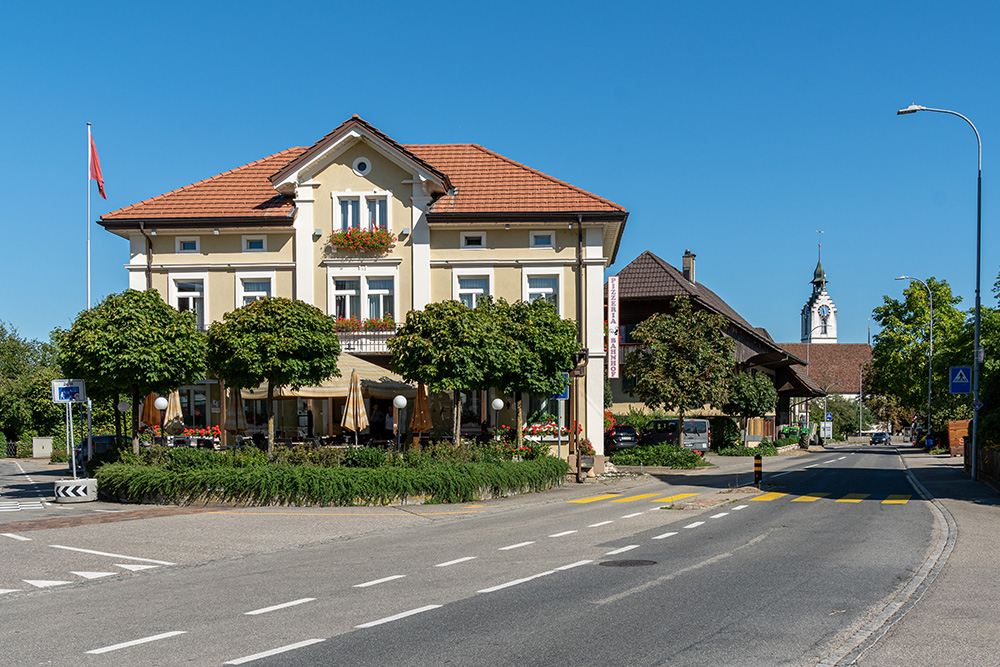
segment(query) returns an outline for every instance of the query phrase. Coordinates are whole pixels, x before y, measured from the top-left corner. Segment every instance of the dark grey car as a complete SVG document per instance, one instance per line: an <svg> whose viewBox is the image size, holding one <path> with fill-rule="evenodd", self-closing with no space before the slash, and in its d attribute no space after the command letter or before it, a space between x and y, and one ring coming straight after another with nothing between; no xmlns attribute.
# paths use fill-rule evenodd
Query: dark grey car
<svg viewBox="0 0 1000 667"><path fill-rule="evenodd" d="M711 438L710 422L706 419L684 419L684 427L683 448L701 453L705 452L710 448ZM674 445L678 445L678 419L651 420L643 430L640 440L642 445L654 445L664 442Z"/></svg>

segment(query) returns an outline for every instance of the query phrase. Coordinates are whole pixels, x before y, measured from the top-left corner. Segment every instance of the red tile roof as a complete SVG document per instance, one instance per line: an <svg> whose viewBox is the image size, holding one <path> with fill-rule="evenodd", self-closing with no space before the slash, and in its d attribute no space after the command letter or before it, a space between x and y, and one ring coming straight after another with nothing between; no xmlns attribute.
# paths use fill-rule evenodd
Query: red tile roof
<svg viewBox="0 0 1000 667"><path fill-rule="evenodd" d="M123 227L135 221L255 220L278 219L289 215L294 201L276 192L272 181L303 163L353 127L362 127L410 160L442 176L446 185L453 188L433 204L430 214L448 217L464 215L538 213L594 213L611 215L622 222L628 215L624 207L523 165L475 144L400 145L357 117L353 117L309 148L292 148L204 180L100 216L106 227Z"/></svg>
<svg viewBox="0 0 1000 667"><path fill-rule="evenodd" d="M281 167L306 150L297 146L212 177L143 201L101 216L102 222L141 220L202 219L262 219L288 217L293 204L293 200L276 192L268 177Z"/></svg>
<svg viewBox="0 0 1000 667"><path fill-rule="evenodd" d="M838 386L830 387L830 394L856 394L860 392L859 366L871 361L871 347L866 343L811 343L782 343L781 347L797 357L808 361L808 376L823 388L832 383L840 382Z"/></svg>
<svg viewBox="0 0 1000 667"><path fill-rule="evenodd" d="M446 194L435 202L432 209L434 213L506 213L531 212L602 212L625 213L624 207L505 157L476 144L437 144L433 145L405 145L406 149L447 174L455 189L453 194Z"/></svg>

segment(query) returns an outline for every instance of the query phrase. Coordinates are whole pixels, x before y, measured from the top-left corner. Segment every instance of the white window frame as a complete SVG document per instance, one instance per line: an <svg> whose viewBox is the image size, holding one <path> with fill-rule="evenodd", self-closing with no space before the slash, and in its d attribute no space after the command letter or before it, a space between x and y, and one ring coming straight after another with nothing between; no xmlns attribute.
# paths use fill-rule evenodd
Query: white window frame
<svg viewBox="0 0 1000 667"><path fill-rule="evenodd" d="M557 277L557 291L555 303L557 314L562 316L564 312L564 267L525 267L522 271L522 300L526 302L529 301L529 277L549 277L553 276Z"/></svg>
<svg viewBox="0 0 1000 667"><path fill-rule="evenodd" d="M367 312L367 318L372 318L370 299L371 296L386 296L385 290L379 289L372 290L368 282L371 280L392 280L392 288L391 292L392 300L390 306L393 309L390 313L396 321L398 314L395 309L396 300L397 282L393 277L380 275L366 275L362 278L364 287L363 290L366 295L362 310ZM384 305L384 300L380 299L383 304L383 311L385 310ZM384 313L378 317L385 317Z"/></svg>
<svg viewBox="0 0 1000 667"><path fill-rule="evenodd" d="M461 290L460 285L459 278L487 278L488 284L486 295L493 295L495 287L494 275L492 267L477 267L473 268L456 268L452 270L453 282L452 298L457 301L461 302L461 295L464 293L472 293ZM478 303L478 297L474 300Z"/></svg>
<svg viewBox="0 0 1000 667"><path fill-rule="evenodd" d="M202 285L202 289L201 296L202 300L203 318L202 326L207 329L211 322L210 318L209 301L209 275L206 270L205 272L172 272L168 274L168 301L171 306L179 310L179 301L180 293L177 288L177 282L190 282L201 281Z"/></svg>
<svg viewBox="0 0 1000 667"><path fill-rule="evenodd" d="M336 299L335 280L347 280L356 279L360 280L359 293L359 319L363 320L371 318L369 310L368 299L370 293L368 287L368 278L383 279L393 279L393 285L392 314L395 321L401 322L400 301L400 285L398 265L386 266L377 266L354 265L350 266L327 266L327 314L332 317L336 317Z"/></svg>
<svg viewBox="0 0 1000 667"><path fill-rule="evenodd" d="M343 231L341 213L341 201L345 199L357 200L359 208L359 230L374 230L379 228L369 219L368 204L369 200L384 200L386 204L386 231L393 233L393 221L392 217L393 201L391 191L374 189L370 191L360 191L356 192L349 190L338 192L331 192L332 216L331 223L333 232Z"/></svg>
<svg viewBox="0 0 1000 667"><path fill-rule="evenodd" d="M276 271L237 271L235 277L235 307L239 308L244 306L243 300L247 293L244 288L243 281L258 281L269 280L271 287L271 297L275 296L276 288Z"/></svg>
<svg viewBox="0 0 1000 667"><path fill-rule="evenodd" d="M555 249L555 231L530 231L529 247L532 249ZM537 238L547 236L548 236L549 240L548 244L541 244L536 242Z"/></svg>
<svg viewBox="0 0 1000 667"><path fill-rule="evenodd" d="M486 231L477 231L473 232L460 232L460 246L462 249L473 250L485 250L487 247ZM468 245L468 239L474 237L481 237L481 245Z"/></svg>
<svg viewBox="0 0 1000 667"><path fill-rule="evenodd" d="M241 238L241 247L243 253L256 253L267 252L267 235L243 235ZM251 241L256 241L258 240L262 241L262 249L250 249L247 244Z"/></svg>
<svg viewBox="0 0 1000 667"><path fill-rule="evenodd" d="M175 252L178 254L200 254L200 237L196 236L187 236L183 237L175 237ZM195 249L182 249L182 243L191 242L193 241L195 245Z"/></svg>

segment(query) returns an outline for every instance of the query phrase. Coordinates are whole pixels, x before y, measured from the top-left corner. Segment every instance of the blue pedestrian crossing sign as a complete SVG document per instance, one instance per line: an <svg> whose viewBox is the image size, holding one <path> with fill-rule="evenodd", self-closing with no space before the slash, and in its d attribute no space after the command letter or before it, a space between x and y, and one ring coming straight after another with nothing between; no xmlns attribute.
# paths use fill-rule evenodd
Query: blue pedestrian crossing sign
<svg viewBox="0 0 1000 667"><path fill-rule="evenodd" d="M967 394L972 393L972 368L965 366L955 366L950 368L950 394Z"/></svg>

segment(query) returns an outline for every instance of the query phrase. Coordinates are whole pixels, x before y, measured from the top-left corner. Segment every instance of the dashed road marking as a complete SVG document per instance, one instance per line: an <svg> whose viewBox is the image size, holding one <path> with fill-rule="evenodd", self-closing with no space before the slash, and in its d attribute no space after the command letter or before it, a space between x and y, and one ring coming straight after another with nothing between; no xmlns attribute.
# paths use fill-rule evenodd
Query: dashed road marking
<svg viewBox="0 0 1000 667"><path fill-rule="evenodd" d="M682 527L688 529L695 528L704 524L706 522L702 521L697 521Z"/></svg>
<svg viewBox="0 0 1000 667"><path fill-rule="evenodd" d="M533 541L526 541L523 542L499 548L497 550L504 551L511 550L519 548L530 545L536 543Z"/></svg>
<svg viewBox="0 0 1000 667"><path fill-rule="evenodd" d="M813 502L832 495L829 493L819 492L817 493L809 493L799 497L791 499L794 502Z"/></svg>
<svg viewBox="0 0 1000 667"><path fill-rule="evenodd" d="M622 547L618 549L608 552L604 555L615 555L629 551L634 549L639 548L640 545L627 545L629 546Z"/></svg>
<svg viewBox="0 0 1000 667"><path fill-rule="evenodd" d="M604 521L589 525L586 527L591 528L598 527L606 525L613 523L613 521L609 520L608 521Z"/></svg>
<svg viewBox="0 0 1000 667"><path fill-rule="evenodd" d="M610 501L613 502L628 502L654 497L661 494L655 493L650 493L648 494L643 494L624 498L620 498Z"/></svg>
<svg viewBox="0 0 1000 667"><path fill-rule="evenodd" d="M386 577L355 585L353 587L362 588L369 587L390 581L398 579L405 578L406 575L393 575Z"/></svg>
<svg viewBox="0 0 1000 667"><path fill-rule="evenodd" d="M31 541L31 539L23 536L11 533L0 533L0 535L17 540L22 541Z"/></svg>
<svg viewBox="0 0 1000 667"><path fill-rule="evenodd" d="M118 573L112 572L91 572L71 571L71 575L72 574L82 577L86 579L93 579L116 575Z"/></svg>
<svg viewBox="0 0 1000 667"><path fill-rule="evenodd" d="M785 493L774 492L770 492L759 496L749 499L749 501L770 501L789 495Z"/></svg>
<svg viewBox="0 0 1000 667"><path fill-rule="evenodd" d="M710 519L715 519L723 517L728 515L730 513L726 512L721 512L711 516Z"/></svg>
<svg viewBox="0 0 1000 667"><path fill-rule="evenodd" d="M248 656L223 663L226 665L240 665L249 662L276 655L293 650L326 641L326 639L311 639Z"/></svg>
<svg viewBox="0 0 1000 667"><path fill-rule="evenodd" d="M556 538L561 537L579 532L576 530L567 530L562 532L550 535L548 537L552 538Z"/></svg>
<svg viewBox="0 0 1000 667"><path fill-rule="evenodd" d="M635 512L637 513L632 513L622 516L623 519L633 518L641 515L645 513L643 512Z"/></svg>
<svg viewBox="0 0 1000 667"><path fill-rule="evenodd" d="M683 494L677 494L665 497L660 498L650 501L654 503L670 503L675 502L679 500L699 495L698 493L685 493Z"/></svg>
<svg viewBox="0 0 1000 667"><path fill-rule="evenodd" d="M889 495L888 498L882 501L882 504L906 504L911 497L910 495Z"/></svg>
<svg viewBox="0 0 1000 667"><path fill-rule="evenodd" d="M60 549L103 556L119 559L133 560L161 565L175 565L175 563L145 558L136 557L105 552L59 545L49 545L50 547Z"/></svg>
<svg viewBox="0 0 1000 667"><path fill-rule="evenodd" d="M44 588L70 584L70 581L53 580L21 580L30 585L39 588Z"/></svg>
<svg viewBox="0 0 1000 667"><path fill-rule="evenodd" d="M566 502L572 503L581 504L593 502L602 500L610 498L617 498L620 496L617 494L605 494L592 497L568 501Z"/></svg>
<svg viewBox="0 0 1000 667"><path fill-rule="evenodd" d="M473 556L469 556L456 559L435 565L435 567L445 567L473 560L478 557Z"/></svg>
<svg viewBox="0 0 1000 667"><path fill-rule="evenodd" d="M93 650L85 652L88 654L100 654L155 641L187 633L185 631L173 631L152 636Z"/></svg>
<svg viewBox="0 0 1000 667"><path fill-rule="evenodd" d="M245 615L258 615L299 605L316 600L316 598L304 598L268 607L246 612Z"/></svg>
<svg viewBox="0 0 1000 667"><path fill-rule="evenodd" d="M836 500L835 502L842 503L859 503L863 500L869 497L870 494L866 494L852 493L845 496Z"/></svg>
<svg viewBox="0 0 1000 667"><path fill-rule="evenodd" d="M658 540L667 538L679 534L675 531L671 532L669 532L653 537L652 539Z"/></svg>

